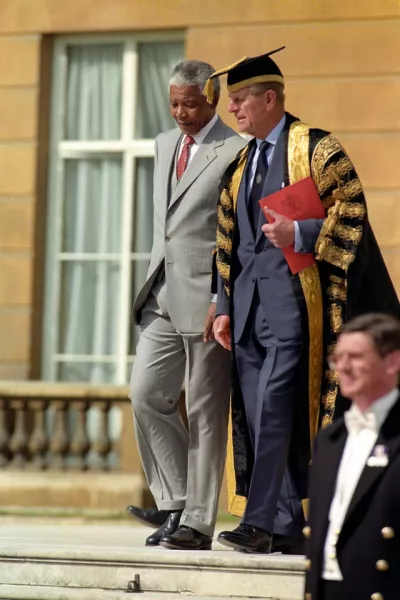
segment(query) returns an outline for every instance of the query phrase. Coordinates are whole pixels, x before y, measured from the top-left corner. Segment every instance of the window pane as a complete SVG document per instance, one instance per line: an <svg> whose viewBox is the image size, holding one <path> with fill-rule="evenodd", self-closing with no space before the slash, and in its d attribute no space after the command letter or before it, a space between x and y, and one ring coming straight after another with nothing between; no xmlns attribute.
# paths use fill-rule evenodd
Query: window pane
<svg viewBox="0 0 400 600"><path fill-rule="evenodd" d="M110 253L120 251L121 244L122 194L122 163L121 158L111 157L102 158L77 160L67 160L65 166L62 251L79 253L92 252Z"/></svg>
<svg viewBox="0 0 400 600"><path fill-rule="evenodd" d="M112 364L69 362L59 363L57 371L57 381L80 382L113 383L115 379L115 368Z"/></svg>
<svg viewBox="0 0 400 600"><path fill-rule="evenodd" d="M134 226L132 232L132 252L151 252L153 233L153 182L154 158L140 158L136 160L134 199Z"/></svg>
<svg viewBox="0 0 400 600"><path fill-rule="evenodd" d="M107 140L120 138L121 120L122 74L122 67L123 45L119 44L70 46L67 53L68 69L66 108L65 138L69 140Z"/></svg>
<svg viewBox="0 0 400 600"><path fill-rule="evenodd" d="M95 44L86 44L72 38L67 44L67 68L65 88L55 112L59 117L51 168L51 181L47 252L49 257L46 278L44 373L49 377L67 381L86 381L113 382L120 370L117 362L120 358L121 326L126 334L131 323L121 317L121 264L130 259L129 252L139 255L131 263L131 296L135 296L145 281L152 244L153 226L153 158L134 158L135 172L132 198L125 197L127 192L125 177L130 177L130 170L125 175L123 166L131 152L131 144L126 144L120 154L113 153L114 146L108 147L107 141L120 140L122 131L122 106L125 41L108 43L95 39ZM127 35L127 42L132 41L138 54L138 68L125 83L134 86L136 112L133 137L152 139L161 132L176 126L169 114L169 79L173 67L184 58L184 43L177 42L138 43L131 35ZM103 141L104 152L86 152L84 144L75 158L65 158L63 140L82 142ZM122 239L123 217L130 200L133 208L132 230L128 239ZM136 332L131 334L130 347L136 348ZM59 195L59 176L62 172L63 187ZM61 159L64 166L59 172L57 164ZM59 58L64 60L63 45Z"/></svg>
<svg viewBox="0 0 400 600"><path fill-rule="evenodd" d="M67 354L109 355L116 352L117 329L119 277L119 264L112 262L74 261L62 263L61 282L61 301L59 325L59 344L58 353Z"/></svg>
<svg viewBox="0 0 400 600"><path fill-rule="evenodd" d="M139 70L138 93L138 108L136 122L136 138L154 138L161 132L172 128L176 125L169 113L169 79L174 66L184 59L184 46L182 42L167 42L163 43L143 43L139 45Z"/></svg>
<svg viewBox="0 0 400 600"><path fill-rule="evenodd" d="M151 253L153 234L153 180L154 158L142 158L136 160L135 186L134 195L134 225L132 233L132 252L141 253ZM132 263L132 303L145 282L149 263L149 258L137 258ZM131 330L130 353L134 355L138 337L138 328L134 326Z"/></svg>
<svg viewBox="0 0 400 600"><path fill-rule="evenodd" d="M132 284L131 303L132 305L146 280L146 276L149 264L149 259L145 259L141 260L137 259L137 260L132 261ZM139 327L131 323L129 349L129 355L136 355L136 347L139 340Z"/></svg>

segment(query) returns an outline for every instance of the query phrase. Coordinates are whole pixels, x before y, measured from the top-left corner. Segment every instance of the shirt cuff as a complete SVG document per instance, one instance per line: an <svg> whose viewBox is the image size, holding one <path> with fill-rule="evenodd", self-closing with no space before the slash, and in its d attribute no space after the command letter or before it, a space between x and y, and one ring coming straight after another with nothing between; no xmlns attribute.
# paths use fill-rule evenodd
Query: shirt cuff
<svg viewBox="0 0 400 600"><path fill-rule="evenodd" d="M214 294L212 299L211 302L213 303L217 303L217 294Z"/></svg>
<svg viewBox="0 0 400 600"><path fill-rule="evenodd" d="M295 252L300 253L301 253L305 250L303 250L303 245L301 237L299 225L297 221L294 221L295 233L295 237L294 248Z"/></svg>

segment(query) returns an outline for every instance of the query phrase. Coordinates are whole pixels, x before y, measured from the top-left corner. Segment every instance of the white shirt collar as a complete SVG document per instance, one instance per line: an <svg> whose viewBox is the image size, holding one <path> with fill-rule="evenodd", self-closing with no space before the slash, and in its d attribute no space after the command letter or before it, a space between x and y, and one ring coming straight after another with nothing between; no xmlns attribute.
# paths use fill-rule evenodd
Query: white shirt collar
<svg viewBox="0 0 400 600"><path fill-rule="evenodd" d="M350 417L352 415L361 420L370 418L374 423L376 431L380 430L385 420L391 409L397 401L399 394L398 388L395 388L387 394L373 403L367 412L362 412L354 403L348 411Z"/></svg>
<svg viewBox="0 0 400 600"><path fill-rule="evenodd" d="M192 136L195 141L196 145L200 145L204 140L213 127L216 123L218 119L218 115L216 113L209 122L197 133L193 135Z"/></svg>
<svg viewBox="0 0 400 600"><path fill-rule="evenodd" d="M275 127L268 135L265 139L268 143L273 145L274 146L275 146L282 131L285 125L286 121L286 116L284 113L284 115L277 125ZM257 147L258 149L260 145L263 140L258 138L256 138Z"/></svg>

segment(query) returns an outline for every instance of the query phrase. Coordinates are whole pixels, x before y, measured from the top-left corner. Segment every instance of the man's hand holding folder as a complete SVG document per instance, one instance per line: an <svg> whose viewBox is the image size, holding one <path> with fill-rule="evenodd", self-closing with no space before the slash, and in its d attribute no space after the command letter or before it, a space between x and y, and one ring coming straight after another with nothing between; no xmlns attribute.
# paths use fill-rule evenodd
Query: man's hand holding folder
<svg viewBox="0 0 400 600"><path fill-rule="evenodd" d="M295 239L295 228L294 221L281 214L280 214L265 206L263 210L264 214L268 220L267 224L262 226L262 230L273 244L275 246L282 249L292 245Z"/></svg>
<svg viewBox="0 0 400 600"><path fill-rule="evenodd" d="M268 223L261 228L274 245L281 248L292 274L295 274L314 264L315 260L313 253L299 253L294 251L295 222L308 219L323 219L326 215L312 177L308 177L290 186L285 187L275 193L260 200L259 203Z"/></svg>

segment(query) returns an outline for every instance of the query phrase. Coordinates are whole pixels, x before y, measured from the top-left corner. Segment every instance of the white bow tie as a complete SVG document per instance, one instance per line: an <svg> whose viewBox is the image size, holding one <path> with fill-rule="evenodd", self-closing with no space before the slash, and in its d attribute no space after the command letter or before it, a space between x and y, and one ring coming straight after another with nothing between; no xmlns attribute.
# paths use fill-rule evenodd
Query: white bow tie
<svg viewBox="0 0 400 600"><path fill-rule="evenodd" d="M369 429L377 432L377 426L376 417L374 412L362 413L358 410L354 410L352 407L350 410L346 412L344 416L346 427L349 433L357 433L364 429Z"/></svg>

